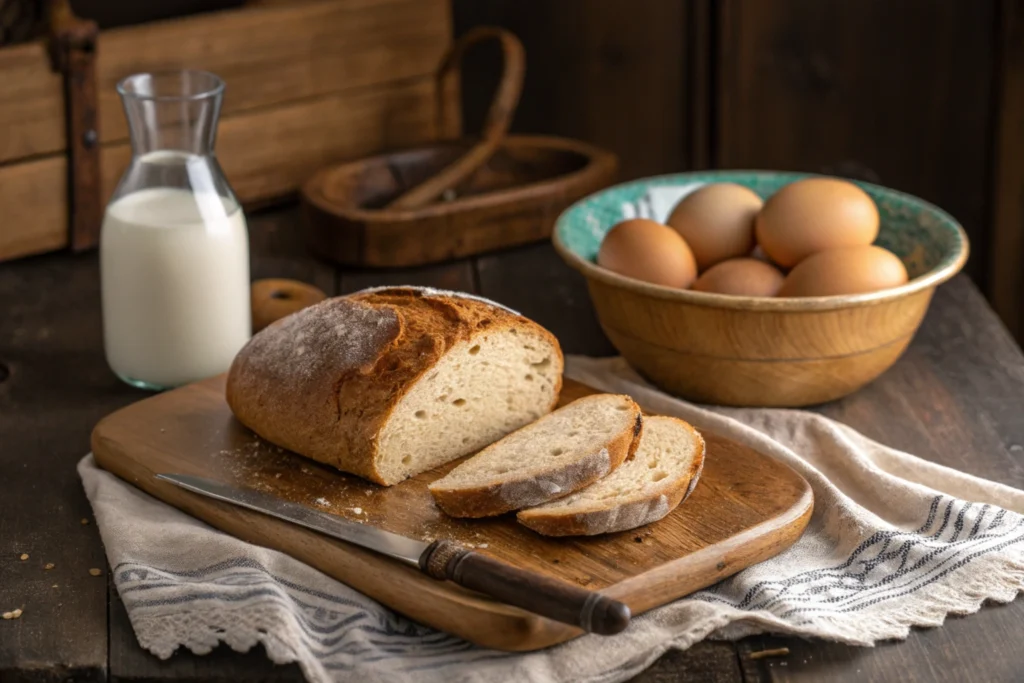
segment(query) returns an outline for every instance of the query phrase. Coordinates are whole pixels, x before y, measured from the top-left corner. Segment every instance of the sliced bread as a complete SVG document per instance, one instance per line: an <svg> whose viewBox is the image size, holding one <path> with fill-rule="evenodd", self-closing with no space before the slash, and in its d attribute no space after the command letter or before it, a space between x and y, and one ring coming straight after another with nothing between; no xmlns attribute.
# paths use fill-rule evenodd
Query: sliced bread
<svg viewBox="0 0 1024 683"><path fill-rule="evenodd" d="M436 503L447 514L457 517L486 517L541 504L569 494L589 485L613 471L635 452L642 429L641 410L631 398L622 395L598 394L579 399L512 433L481 451L429 486Z"/></svg>
<svg viewBox="0 0 1024 683"><path fill-rule="evenodd" d="M577 493L545 505L519 511L518 519L521 523L542 534L551 536L590 535L628 530L656 521L664 517L690 495L697 483L703 466L705 447L703 438L692 426L680 419L658 416L645 418L641 442L634 458L603 479Z"/></svg>
<svg viewBox="0 0 1024 683"><path fill-rule="evenodd" d="M387 486L475 451L549 412L558 400L563 360L557 340L544 328L503 306L472 295L409 287L370 290L343 297L329 299L273 323L258 334L239 352L227 376L226 399L237 418L260 436L280 446Z"/></svg>

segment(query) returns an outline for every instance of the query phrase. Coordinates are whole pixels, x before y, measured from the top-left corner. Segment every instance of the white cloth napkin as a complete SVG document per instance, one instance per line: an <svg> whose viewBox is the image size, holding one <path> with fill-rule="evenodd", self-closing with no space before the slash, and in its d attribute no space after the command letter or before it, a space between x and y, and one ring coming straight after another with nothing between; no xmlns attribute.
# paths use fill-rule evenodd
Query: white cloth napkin
<svg viewBox="0 0 1024 683"><path fill-rule="evenodd" d="M621 205L621 219L644 218L663 223L667 220L672 210L681 199L707 183L695 182L682 185L656 185L649 188L646 193L634 202L628 202Z"/></svg>
<svg viewBox="0 0 1024 683"><path fill-rule="evenodd" d="M309 681L416 681L446 683L469 681L620 681L637 674L670 648L686 648L705 637L732 638L766 631L869 645L881 639L904 638L911 626L939 626L948 613L974 613L985 600L1012 601L1024 584L1024 491L973 477L880 445L829 419L803 411L697 407L652 389L621 360L570 357L567 375L601 389L629 394L651 411L678 416L775 457L800 472L814 488L815 510L806 532L792 548L715 586L638 617L625 633L609 638L585 636L548 650L520 655L489 651L407 620L353 590L280 553L238 541L154 499L96 467L90 455L78 465L113 569L114 579L141 645L164 659L182 645L201 655L221 641L242 652L261 641L275 663L298 662Z"/></svg>

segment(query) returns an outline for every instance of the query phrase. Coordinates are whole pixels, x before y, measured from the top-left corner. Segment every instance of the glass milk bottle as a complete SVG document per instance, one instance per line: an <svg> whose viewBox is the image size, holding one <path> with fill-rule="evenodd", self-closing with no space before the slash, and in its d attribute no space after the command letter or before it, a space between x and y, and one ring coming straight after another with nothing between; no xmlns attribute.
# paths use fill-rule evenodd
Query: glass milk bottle
<svg viewBox="0 0 1024 683"><path fill-rule="evenodd" d="M212 151L225 83L214 74L192 70L161 74L140 74L127 77L117 84L130 129L133 158L106 209L100 240L103 322L106 357L112 370L124 381L138 387L156 390L177 386L227 371L235 355L251 335L248 239L245 217Z"/></svg>

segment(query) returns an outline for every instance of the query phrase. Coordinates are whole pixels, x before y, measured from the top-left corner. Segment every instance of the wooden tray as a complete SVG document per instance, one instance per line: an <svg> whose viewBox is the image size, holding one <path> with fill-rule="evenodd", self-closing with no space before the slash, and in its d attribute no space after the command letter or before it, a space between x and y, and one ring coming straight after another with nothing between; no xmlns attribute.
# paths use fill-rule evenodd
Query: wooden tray
<svg viewBox="0 0 1024 683"><path fill-rule="evenodd" d="M92 448L99 465L162 500L238 538L285 552L416 620L487 647L518 651L539 649L579 636L579 630L490 600L446 582L438 582L402 564L351 545L260 514L193 494L153 478L159 471L195 474L245 485L408 536L456 540L512 564L584 585L626 602L636 615L698 590L787 548L800 536L812 513L812 491L805 480L788 467L737 443L705 432L708 451L702 479L689 500L660 522L633 531L588 538L548 539L517 524L512 515L488 520L456 520L445 517L434 505L425 485L441 472L426 473L392 488L381 488L265 443L233 419L224 399L224 377L218 377L146 399L112 414L99 423L92 434ZM566 402L594 391L568 380L561 396Z"/></svg>
<svg viewBox="0 0 1024 683"><path fill-rule="evenodd" d="M469 141L445 143L383 155L324 169L303 185L302 196L308 243L318 254L344 265L391 267L420 265L548 239L557 216L572 203L614 182L617 157L592 145L568 139L540 136L511 136L503 140L498 151L459 188L458 198L413 209L383 209L389 201L418 185L460 157L473 145Z"/></svg>

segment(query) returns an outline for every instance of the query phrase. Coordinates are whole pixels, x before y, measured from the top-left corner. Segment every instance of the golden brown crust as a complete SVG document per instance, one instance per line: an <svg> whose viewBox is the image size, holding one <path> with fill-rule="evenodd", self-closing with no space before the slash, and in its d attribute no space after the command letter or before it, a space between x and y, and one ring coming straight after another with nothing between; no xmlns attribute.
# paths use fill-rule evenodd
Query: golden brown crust
<svg viewBox="0 0 1024 683"><path fill-rule="evenodd" d="M282 447L382 484L389 484L376 468L377 435L402 397L452 346L486 331L528 327L547 337L556 350L559 343L546 329L513 312L486 301L413 288L389 288L329 299L274 323L258 334L239 352L229 372L226 393L229 406L240 421L262 437Z"/></svg>
<svg viewBox="0 0 1024 683"><path fill-rule="evenodd" d="M486 486L450 489L431 486L430 491L437 505L449 516L464 518L476 518L500 515L511 511L543 504L585 488L612 472L635 454L642 434L642 417L639 407L634 404L636 419L629 428L615 435L606 445L607 455L602 451L561 468L545 473L542 479L535 477L526 477Z"/></svg>
<svg viewBox="0 0 1024 683"><path fill-rule="evenodd" d="M642 499L610 508L568 514L535 509L521 511L517 516L518 522L543 535L557 536L593 535L625 531L658 521L666 516L688 498L696 486L703 468L706 451L705 442L697 430L683 420L672 418L696 437L698 445L687 474L663 489L657 490Z"/></svg>

